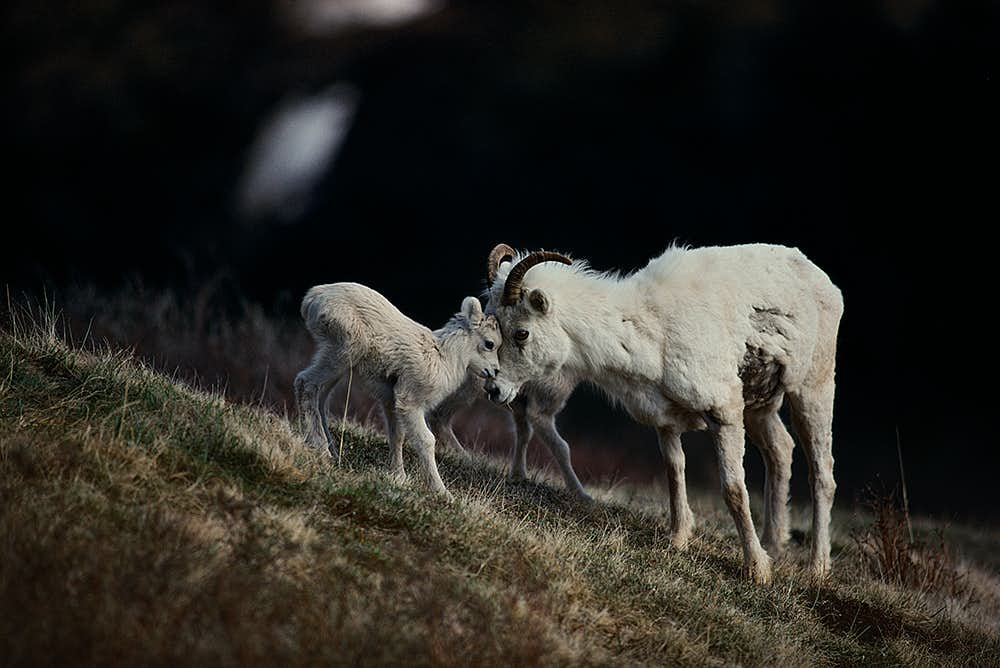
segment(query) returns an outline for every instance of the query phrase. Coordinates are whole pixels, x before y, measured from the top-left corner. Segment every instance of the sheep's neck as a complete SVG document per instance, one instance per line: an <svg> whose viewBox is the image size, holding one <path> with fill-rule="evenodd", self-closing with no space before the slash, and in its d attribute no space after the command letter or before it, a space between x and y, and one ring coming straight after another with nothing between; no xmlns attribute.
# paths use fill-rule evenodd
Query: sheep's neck
<svg viewBox="0 0 1000 668"><path fill-rule="evenodd" d="M614 374L632 375L635 371L635 354L650 344L635 326L636 318L630 313L631 307L636 301L636 295L627 281L608 284L592 279L594 285L590 287L591 299L577 303L570 302L563 305L564 315L560 319L562 326L573 342L573 353L567 363L569 370L584 378ZM593 336L593 332L601 332L600 336Z"/></svg>

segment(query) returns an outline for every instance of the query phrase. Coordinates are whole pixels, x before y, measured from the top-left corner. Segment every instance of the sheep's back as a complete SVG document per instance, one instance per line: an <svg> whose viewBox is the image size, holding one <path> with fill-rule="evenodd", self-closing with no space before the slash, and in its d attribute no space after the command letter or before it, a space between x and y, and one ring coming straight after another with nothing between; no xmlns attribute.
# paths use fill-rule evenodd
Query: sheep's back
<svg viewBox="0 0 1000 668"><path fill-rule="evenodd" d="M650 263L637 277L645 287L655 312L669 315L664 347L670 367L677 368L683 363L691 366L695 385L708 387L710 377L719 376L718 369L735 369L746 364L747 351L751 350L768 364L777 363L783 368L783 382L792 385L831 369L835 352L837 327L843 310L842 294L826 274L797 249L764 244L672 250Z"/></svg>

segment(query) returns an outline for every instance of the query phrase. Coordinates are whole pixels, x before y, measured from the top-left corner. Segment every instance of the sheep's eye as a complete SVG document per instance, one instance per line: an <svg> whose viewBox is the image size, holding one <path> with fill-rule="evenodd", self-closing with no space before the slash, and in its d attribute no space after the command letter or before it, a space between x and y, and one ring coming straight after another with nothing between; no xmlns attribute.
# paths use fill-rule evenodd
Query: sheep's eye
<svg viewBox="0 0 1000 668"><path fill-rule="evenodd" d="M514 339L519 342L523 342L527 340L529 334L528 330L520 329L515 331L514 335Z"/></svg>
<svg viewBox="0 0 1000 668"><path fill-rule="evenodd" d="M493 350L494 346L495 346L494 342L490 340L486 340L484 344L486 349L489 350Z"/></svg>

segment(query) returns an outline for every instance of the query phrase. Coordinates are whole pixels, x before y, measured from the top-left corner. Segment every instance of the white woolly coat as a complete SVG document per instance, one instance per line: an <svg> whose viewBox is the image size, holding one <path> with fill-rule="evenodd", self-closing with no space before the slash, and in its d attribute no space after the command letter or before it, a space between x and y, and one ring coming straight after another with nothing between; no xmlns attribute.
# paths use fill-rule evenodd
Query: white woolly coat
<svg viewBox="0 0 1000 668"><path fill-rule="evenodd" d="M383 394L382 382L388 381L394 384L395 400L398 404L433 407L439 404L467 380L469 359L476 357L475 342L466 342L468 324L459 322L461 315L454 318L441 329L434 332L405 315L380 293L357 283L337 283L315 286L308 291L301 305L301 313L307 328L318 344L341 357L338 361L345 369L350 368L366 385L366 389L376 394ZM471 350L456 354L448 354L451 345L471 346Z"/></svg>
<svg viewBox="0 0 1000 668"><path fill-rule="evenodd" d="M671 248L635 273L623 277L595 272L579 261L572 266L548 263L531 268L524 276L524 292L541 289L552 311L537 318L528 302L496 309L509 345L513 328L532 330L532 339L519 350L510 344L501 354L502 381L513 384L549 376L592 381L623 404L636 420L651 425L677 424L680 428L696 428L699 416L717 419L716 410L739 402L747 369L764 377L750 380L764 391L775 380L782 390L794 392L800 384L818 382L833 373L837 326L844 307L841 295L828 276L796 249L773 245L757 244L731 247ZM506 277L514 262L501 265L491 296L491 303L498 303ZM748 402L766 398L750 396Z"/></svg>

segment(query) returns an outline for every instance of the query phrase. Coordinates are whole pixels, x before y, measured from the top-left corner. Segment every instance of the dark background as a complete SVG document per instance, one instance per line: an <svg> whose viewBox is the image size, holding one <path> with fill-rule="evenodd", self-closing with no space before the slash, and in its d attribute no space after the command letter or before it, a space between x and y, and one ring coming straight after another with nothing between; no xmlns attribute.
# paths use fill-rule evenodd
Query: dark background
<svg viewBox="0 0 1000 668"><path fill-rule="evenodd" d="M111 292L134 278L189 294L221 274L247 298L296 319L298 298L310 284L352 279L373 286L418 320L436 326L482 286L485 256L495 243L567 251L601 269L636 269L675 240L697 246L761 241L796 245L830 274L846 295L839 356L835 454L841 498L851 498L868 482L897 480L896 428L901 437L913 507L940 515L996 520L997 438L987 429L996 412L993 264L988 242L997 218L997 3L918 0L870 2L449 2L407 22L310 30L294 23L278 1L137 3L112 0L49 4L14 0L2 11L4 202L0 280L14 291L55 291L85 283ZM270 114L290 101L323 94L335 82L353 85L359 99L346 139L300 206L280 213L241 213L237 195L255 138ZM657 467L655 438L584 392L559 420L570 440L586 433ZM794 493L802 495L806 476L797 460Z"/></svg>

